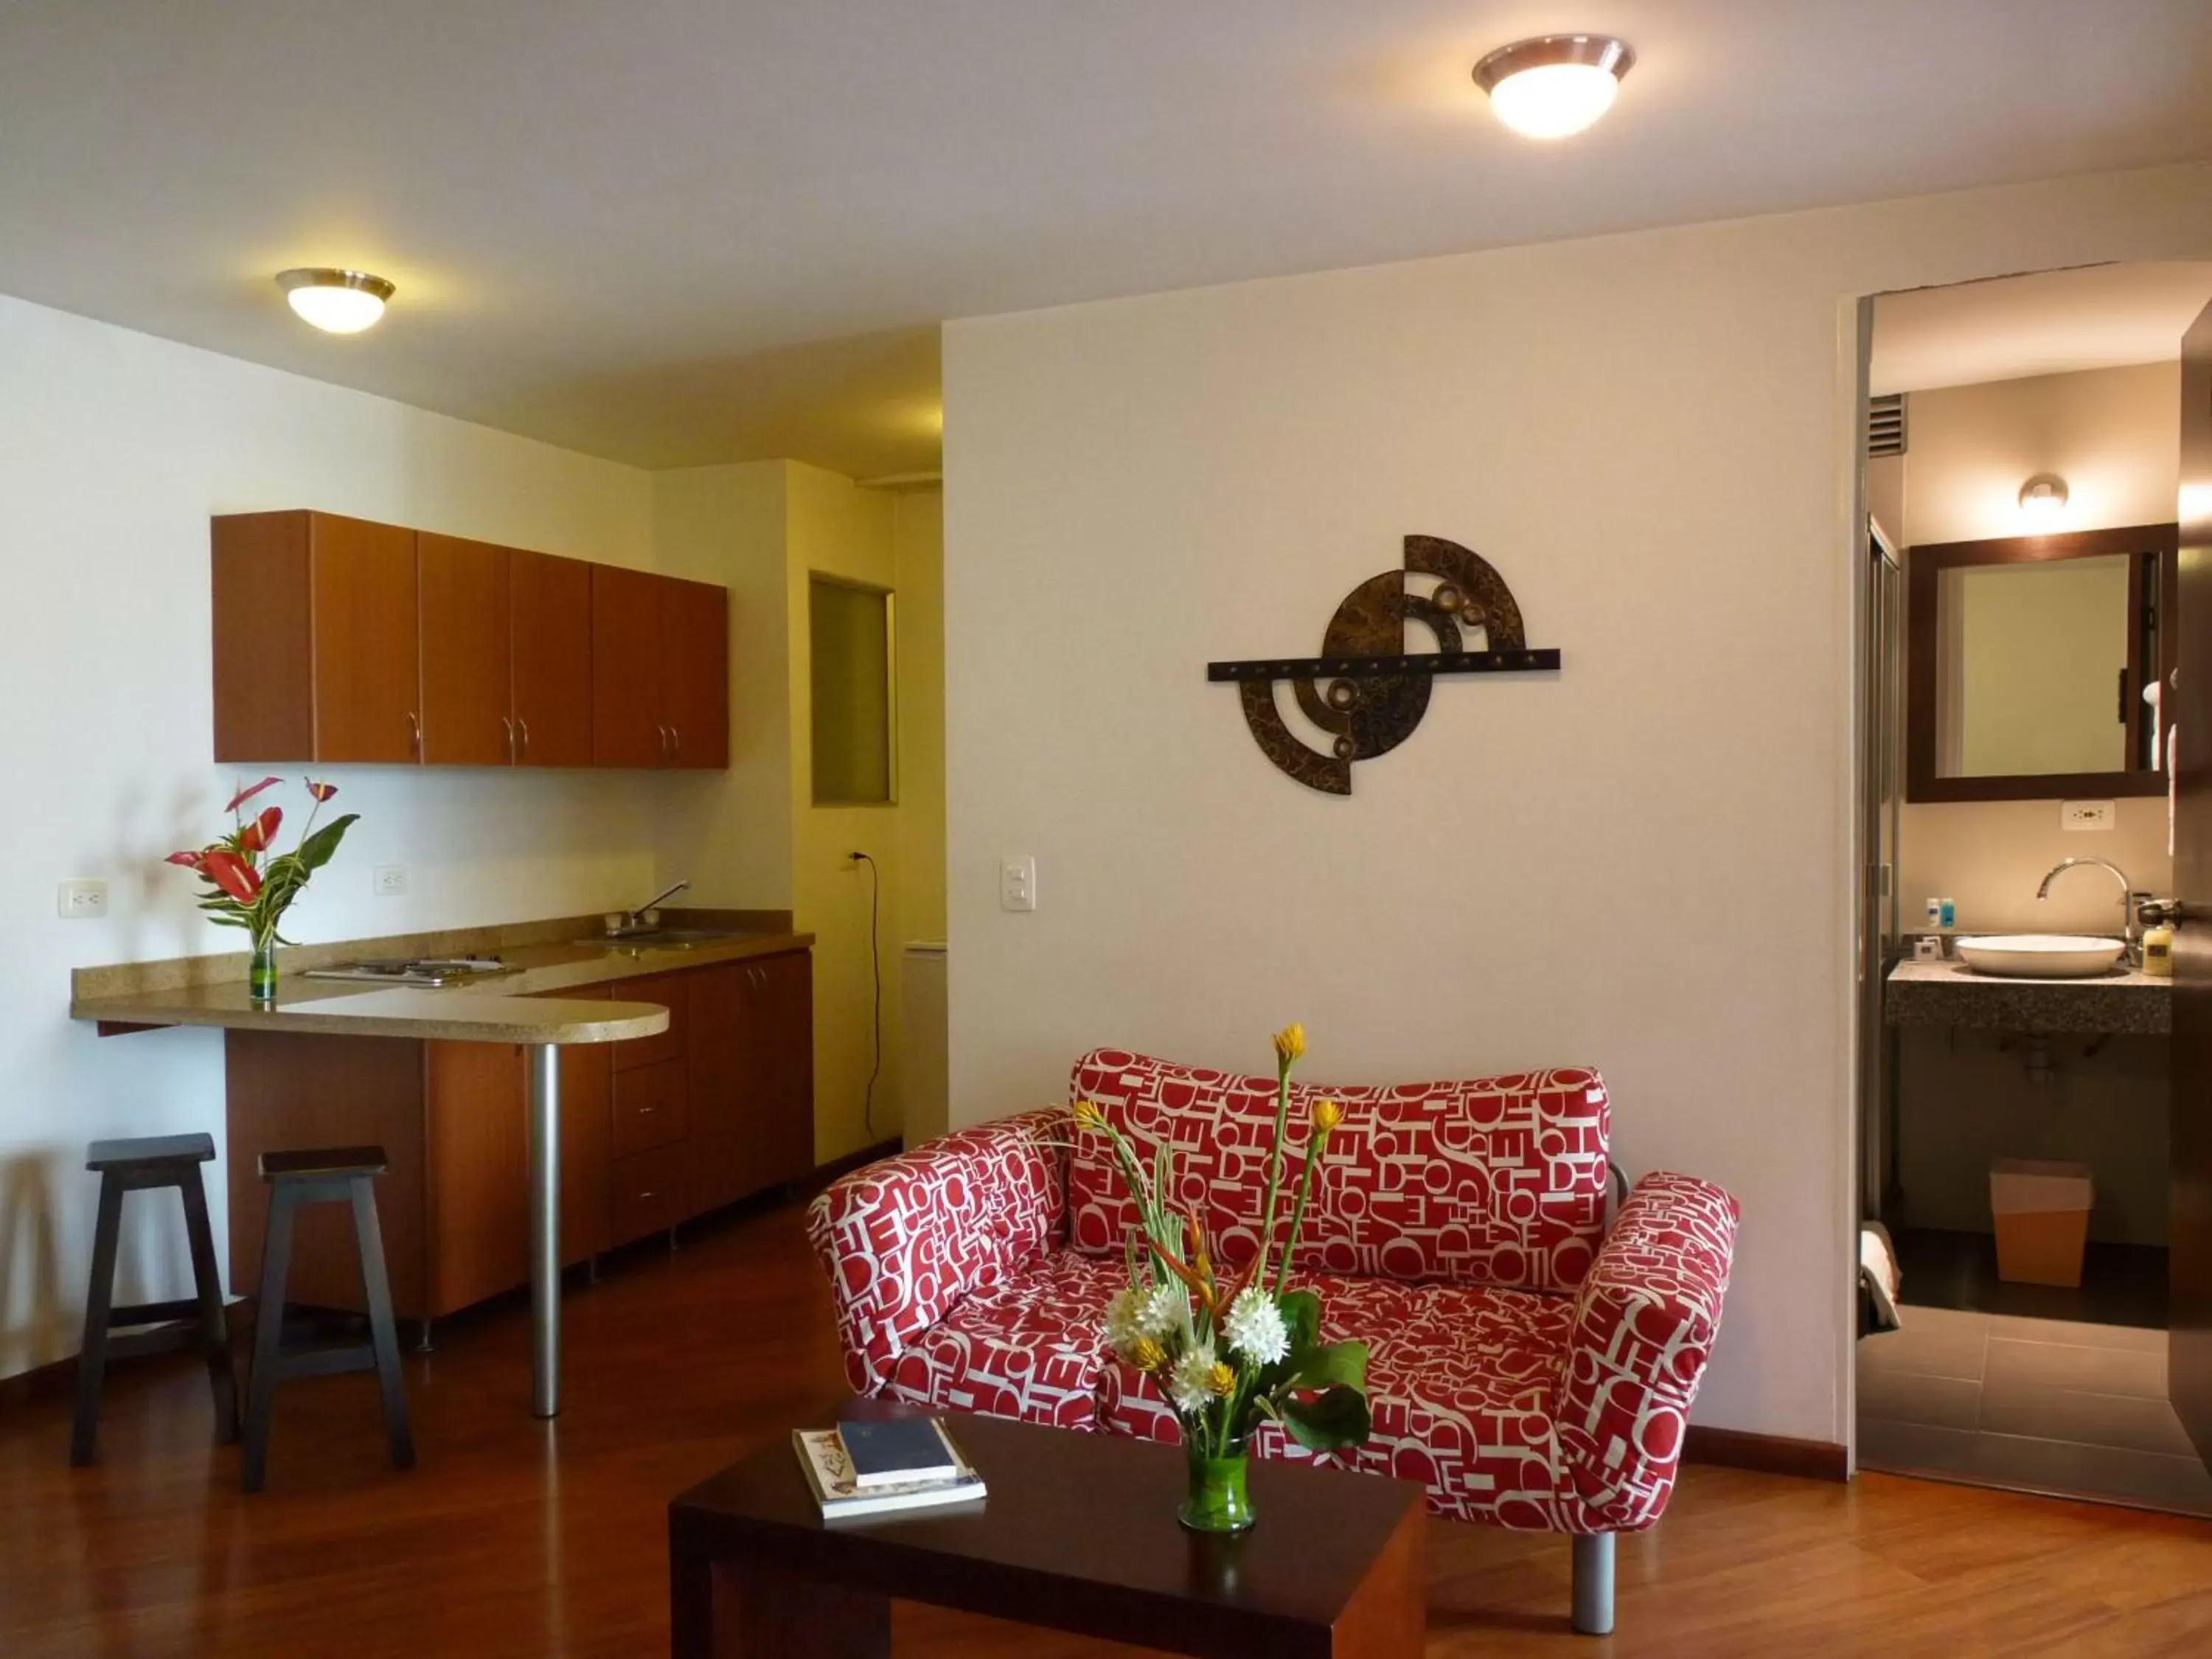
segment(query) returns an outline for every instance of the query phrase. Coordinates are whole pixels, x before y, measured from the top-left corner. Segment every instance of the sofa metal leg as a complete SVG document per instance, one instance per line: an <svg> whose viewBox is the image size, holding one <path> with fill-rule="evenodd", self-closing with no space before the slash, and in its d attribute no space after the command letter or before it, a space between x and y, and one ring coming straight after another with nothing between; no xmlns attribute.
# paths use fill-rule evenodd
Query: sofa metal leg
<svg viewBox="0 0 2212 1659"><path fill-rule="evenodd" d="M1577 1633L1608 1636L1613 1629L1615 1536L1608 1532L1572 1538L1572 1627Z"/></svg>

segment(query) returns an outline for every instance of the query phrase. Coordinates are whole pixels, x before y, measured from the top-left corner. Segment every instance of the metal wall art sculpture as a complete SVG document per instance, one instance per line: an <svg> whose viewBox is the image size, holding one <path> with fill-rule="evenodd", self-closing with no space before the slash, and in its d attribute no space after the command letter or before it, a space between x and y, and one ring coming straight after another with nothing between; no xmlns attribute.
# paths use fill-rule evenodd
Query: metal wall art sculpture
<svg viewBox="0 0 2212 1659"><path fill-rule="evenodd" d="M1352 763L1388 752L1413 733L1427 708L1432 684L1438 675L1557 671L1561 661L1559 649L1528 647L1520 610L1510 589L1491 564L1470 550L1441 538L1407 535L1402 568L1383 572L1359 584L1339 605L1325 634L1319 658L1211 662L1208 680L1238 684L1246 720L1264 753L1283 772L1315 790L1349 795ZM1318 751L1293 734L1276 705L1274 684L1291 681L1299 708L1314 725L1332 736L1328 752ZM1408 621L1425 624L1437 640L1435 653L1407 653L1405 635ZM1465 648L1480 632L1485 649Z"/></svg>

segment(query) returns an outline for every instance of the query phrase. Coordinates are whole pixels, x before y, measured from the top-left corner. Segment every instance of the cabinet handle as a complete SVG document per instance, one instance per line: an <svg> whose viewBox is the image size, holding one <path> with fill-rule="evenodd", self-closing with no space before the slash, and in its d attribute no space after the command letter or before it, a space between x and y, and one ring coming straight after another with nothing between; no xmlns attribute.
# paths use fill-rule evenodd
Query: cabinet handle
<svg viewBox="0 0 2212 1659"><path fill-rule="evenodd" d="M410 752L419 759L422 748L422 738L421 723L418 715L413 711L409 711L406 717L409 724Z"/></svg>
<svg viewBox="0 0 2212 1659"><path fill-rule="evenodd" d="M516 723L520 734L521 755L526 757L530 744L530 734L526 719L517 715Z"/></svg>
<svg viewBox="0 0 2212 1659"><path fill-rule="evenodd" d="M672 724L670 727L672 757L680 757L681 739L680 733L680 727Z"/></svg>
<svg viewBox="0 0 2212 1659"><path fill-rule="evenodd" d="M656 727L661 756L664 762L667 759L669 753L669 728L664 724L657 724Z"/></svg>
<svg viewBox="0 0 2212 1659"><path fill-rule="evenodd" d="M517 745L514 722L509 716L501 715L501 721L505 735L509 763L514 764L517 758Z"/></svg>

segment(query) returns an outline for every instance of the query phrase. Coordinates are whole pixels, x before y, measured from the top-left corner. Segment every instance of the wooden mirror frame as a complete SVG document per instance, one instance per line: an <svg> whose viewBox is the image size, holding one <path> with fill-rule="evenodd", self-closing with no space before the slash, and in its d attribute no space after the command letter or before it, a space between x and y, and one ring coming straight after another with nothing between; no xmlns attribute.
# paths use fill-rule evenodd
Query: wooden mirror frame
<svg viewBox="0 0 2212 1659"><path fill-rule="evenodd" d="M1945 777L1936 774L1938 595L1941 574L1948 568L2145 553L2159 553L2155 675L2162 679L2174 668L2178 526L2171 523L2047 535L1919 545L1908 550L1906 800L1912 803L2144 796L2165 793L2165 774L2142 764L2139 746L2133 746L2127 769L2103 772ZM2142 568L2139 560L2130 565L2126 696L2139 697L2144 685Z"/></svg>

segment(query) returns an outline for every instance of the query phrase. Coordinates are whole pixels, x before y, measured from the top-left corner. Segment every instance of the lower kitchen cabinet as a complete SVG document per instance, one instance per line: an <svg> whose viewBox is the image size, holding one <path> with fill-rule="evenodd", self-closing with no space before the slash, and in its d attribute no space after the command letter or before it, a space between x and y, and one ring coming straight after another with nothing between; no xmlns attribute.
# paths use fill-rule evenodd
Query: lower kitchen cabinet
<svg viewBox="0 0 2212 1659"><path fill-rule="evenodd" d="M257 1291L267 1196L255 1163L263 1151L373 1143L385 1147L392 1166L375 1188L396 1310L403 1319L434 1318L527 1283L526 1061L516 1046L234 1030L227 1033L231 1288L242 1295ZM562 997L664 1002L672 1009L670 1032L630 1043L565 1047L562 1051L562 1256L573 1264L809 1173L812 1168L811 953L804 950L555 994ZM349 1219L340 1206L309 1206L298 1219L289 1294L302 1304L359 1310L362 1299Z"/></svg>

